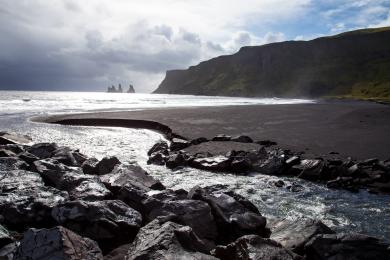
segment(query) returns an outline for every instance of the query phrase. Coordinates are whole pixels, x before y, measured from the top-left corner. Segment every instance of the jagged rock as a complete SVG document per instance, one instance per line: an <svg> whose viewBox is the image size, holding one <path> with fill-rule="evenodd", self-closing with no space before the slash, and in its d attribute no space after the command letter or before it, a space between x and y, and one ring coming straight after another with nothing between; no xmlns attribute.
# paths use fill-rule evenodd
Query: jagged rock
<svg viewBox="0 0 390 260"><path fill-rule="evenodd" d="M210 207L206 202L195 200L187 199L186 193L181 193L181 191L176 191L166 190L159 193L152 195L143 201L144 206L145 204L146 216L148 222L158 217L172 219L176 222L191 227L194 232L199 237L208 243L214 241L217 237L217 229Z"/></svg>
<svg viewBox="0 0 390 260"><path fill-rule="evenodd" d="M0 157L16 157L16 154L13 152L9 150L1 149L0 152Z"/></svg>
<svg viewBox="0 0 390 260"><path fill-rule="evenodd" d="M20 243L18 242L15 242L8 244L2 247L0 247L0 259L3 260L13 260L18 247Z"/></svg>
<svg viewBox="0 0 390 260"><path fill-rule="evenodd" d="M59 148L57 144L53 143L37 143L39 144L35 144L27 149L28 152L40 158L41 159L45 159L50 157L54 154L52 153Z"/></svg>
<svg viewBox="0 0 390 260"><path fill-rule="evenodd" d="M231 160L231 159L224 156L213 156L215 157L200 158L196 158L190 162L190 166L195 168L212 171L224 171L228 172L230 170Z"/></svg>
<svg viewBox="0 0 390 260"><path fill-rule="evenodd" d="M117 166L112 172L112 173L100 176L101 181L103 182L105 186L109 188L113 193L117 194L122 187L131 186L138 187L146 191L150 189L157 190L161 190L165 189L164 185L159 181L155 179L151 176L143 169L137 165L128 165L126 166Z"/></svg>
<svg viewBox="0 0 390 260"><path fill-rule="evenodd" d="M243 173L249 171L251 168L252 170L252 165L249 159L245 157L241 158L234 158L230 165L230 171L232 172L239 173Z"/></svg>
<svg viewBox="0 0 390 260"><path fill-rule="evenodd" d="M272 155L267 158L263 160L261 160L253 164L253 170L260 173L270 175L281 175L284 171L285 168L284 157Z"/></svg>
<svg viewBox="0 0 390 260"><path fill-rule="evenodd" d="M165 141L161 141L153 145L153 147L147 152L148 156L150 156L154 153L162 153L164 155L168 155L168 145Z"/></svg>
<svg viewBox="0 0 390 260"><path fill-rule="evenodd" d="M117 165L121 163L118 159L117 157L113 156L111 157L105 157L96 164L97 173L98 175L102 175L110 173L114 168Z"/></svg>
<svg viewBox="0 0 390 260"><path fill-rule="evenodd" d="M192 144L186 140L181 139L177 138L173 138L171 141L170 148L171 151L178 151L188 147Z"/></svg>
<svg viewBox="0 0 390 260"><path fill-rule="evenodd" d="M2 248L4 246L13 242L13 239L7 229L5 228L1 225L0 226L0 248Z"/></svg>
<svg viewBox="0 0 390 260"><path fill-rule="evenodd" d="M4 171L21 170L27 170L28 168L28 164L16 157L0 157L0 171Z"/></svg>
<svg viewBox="0 0 390 260"><path fill-rule="evenodd" d="M155 220L142 228L140 230L136 238L129 248L126 259L129 260L139 260L143 259L154 260L184 259L189 260L216 260L216 258L206 254L209 251L194 233L190 227L171 222L166 222L161 224L158 220Z"/></svg>
<svg viewBox="0 0 390 260"><path fill-rule="evenodd" d="M33 164L36 161L40 159L36 156L28 152L24 152L18 155L18 157L22 160L29 164Z"/></svg>
<svg viewBox="0 0 390 260"><path fill-rule="evenodd" d="M204 137L201 137L191 140L191 145L198 145L202 143L210 141L206 138Z"/></svg>
<svg viewBox="0 0 390 260"><path fill-rule="evenodd" d="M305 189L304 186L301 185L294 182L292 184L287 186L286 188L292 192L299 192L304 190Z"/></svg>
<svg viewBox="0 0 390 260"><path fill-rule="evenodd" d="M253 143L253 139L248 136L243 135L239 135L239 136L232 137L231 140L231 141L245 143Z"/></svg>
<svg viewBox="0 0 390 260"><path fill-rule="evenodd" d="M3 217L4 223L9 227L18 230L23 230L23 228L31 226L48 226L52 224L53 220L51 216L51 211L54 206L67 200L68 196L67 192L62 192L54 188L45 186L40 176L36 173L24 171L16 170L3 173L5 172L0 172L1 179L0 180L1 193L0 200L0 213Z"/></svg>
<svg viewBox="0 0 390 260"><path fill-rule="evenodd" d="M220 134L218 135L213 138L212 137L212 141L229 141L231 140L231 136L226 135L222 134Z"/></svg>
<svg viewBox="0 0 390 260"><path fill-rule="evenodd" d="M62 179L64 174L67 173L75 172L75 170L57 161L50 158L49 159L45 159L36 161L33 162L34 168L35 171L39 173L42 177L46 184L55 187L60 187L61 185ZM78 174L77 171L76 174Z"/></svg>
<svg viewBox="0 0 390 260"><path fill-rule="evenodd" d="M130 184L127 184L121 188L116 194L116 197L122 201L123 201L128 205L141 213L143 217L146 216L146 211L143 201L148 197L147 193L152 190L146 187L141 187Z"/></svg>
<svg viewBox="0 0 390 260"><path fill-rule="evenodd" d="M81 166L81 164L77 161L73 155L73 151L68 147L61 147L54 151L53 150L53 154L51 158L55 160L68 166Z"/></svg>
<svg viewBox="0 0 390 260"><path fill-rule="evenodd" d="M301 160L299 164L293 166L292 169L294 173L294 175L296 175L300 178L306 179L309 180L318 180L322 178L322 174L325 166L325 164L323 160L315 159L304 159L306 160Z"/></svg>
<svg viewBox="0 0 390 260"><path fill-rule="evenodd" d="M17 144L10 144L6 145L0 145L0 149L10 151L16 154L20 154L20 153L24 152L24 146Z"/></svg>
<svg viewBox="0 0 390 260"><path fill-rule="evenodd" d="M99 161L95 158L90 158L88 159L82 163L81 167L84 173L86 174L93 175L97 175L98 171L96 167L96 166Z"/></svg>
<svg viewBox="0 0 390 260"><path fill-rule="evenodd" d="M263 146L268 147L272 146L277 145L277 142L276 142L269 140L263 140L255 142Z"/></svg>
<svg viewBox="0 0 390 260"><path fill-rule="evenodd" d="M292 156L285 161L285 162L287 166L291 167L299 163L300 161L300 157L296 156Z"/></svg>
<svg viewBox="0 0 390 260"><path fill-rule="evenodd" d="M312 238L305 246L306 258L313 260L330 260L335 259L339 260L360 259L366 259L385 260L390 259L390 252L389 245L376 238L371 237L359 234L326 234L322 235L318 235Z"/></svg>
<svg viewBox="0 0 390 260"><path fill-rule="evenodd" d="M334 232L328 227L320 221L316 220L308 219L301 219L295 220L282 220L273 224L271 228L271 234L270 238L281 244L282 246L299 254L303 254L303 249L306 243L312 238L318 234L333 234Z"/></svg>
<svg viewBox="0 0 390 260"><path fill-rule="evenodd" d="M131 245L129 244L125 244L113 250L104 256L104 260L122 260L126 259L127 253Z"/></svg>
<svg viewBox="0 0 390 260"><path fill-rule="evenodd" d="M61 225L74 231L82 235L98 241L102 249L107 252L115 248L120 245L131 242L137 233L142 223L142 217L140 213L128 206L123 202L119 200L114 200L94 201L96 202L78 200L64 203L53 208L52 213L53 218Z"/></svg>
<svg viewBox="0 0 390 260"><path fill-rule="evenodd" d="M188 197L191 199L201 200L207 202L211 209L218 228L219 242L224 243L231 242L241 236L249 234L254 234L262 236L268 236L268 230L266 230L266 219L261 215L253 204L241 196L232 192L229 193L220 191L209 191L199 187L195 187L189 192Z"/></svg>
<svg viewBox="0 0 390 260"><path fill-rule="evenodd" d="M297 260L301 259L301 257L286 249L276 242L270 239L262 238L256 235L248 235L242 237L238 239L234 242L225 246L218 246L212 251L212 255L213 255L220 259L227 260L293 260Z"/></svg>
<svg viewBox="0 0 390 260"><path fill-rule="evenodd" d="M166 167L170 169L175 169L175 168L187 165L187 161L188 157L186 154L180 153L176 153L169 156L166 161Z"/></svg>
<svg viewBox="0 0 390 260"><path fill-rule="evenodd" d="M16 144L17 143L5 137L1 136L0 137L0 145Z"/></svg>
<svg viewBox="0 0 390 260"><path fill-rule="evenodd" d="M99 179L90 179L82 181L79 185L78 185L69 191L69 193L70 199L74 200L78 199L83 200L92 200L90 201L102 200L110 198L112 194Z"/></svg>
<svg viewBox="0 0 390 260"><path fill-rule="evenodd" d="M152 154L151 154L148 159L147 164L164 165L165 165L167 158L166 156L161 153L157 152Z"/></svg>
<svg viewBox="0 0 390 260"><path fill-rule="evenodd" d="M276 187L282 187L286 184L281 180L277 180L279 181L275 181L274 184Z"/></svg>
<svg viewBox="0 0 390 260"><path fill-rule="evenodd" d="M17 144L26 144L31 142L32 141L31 137L27 136L28 135L23 135L15 133L1 132L0 133L0 145L2 144L1 142L1 138L3 138L7 140L11 141Z"/></svg>
<svg viewBox="0 0 390 260"><path fill-rule="evenodd" d="M23 238L21 241L14 258L16 260L22 260L26 259L37 260L68 259L98 260L103 258L102 253L97 244L93 241L87 238L84 238L63 227L56 227L49 229L30 229L25 233Z"/></svg>

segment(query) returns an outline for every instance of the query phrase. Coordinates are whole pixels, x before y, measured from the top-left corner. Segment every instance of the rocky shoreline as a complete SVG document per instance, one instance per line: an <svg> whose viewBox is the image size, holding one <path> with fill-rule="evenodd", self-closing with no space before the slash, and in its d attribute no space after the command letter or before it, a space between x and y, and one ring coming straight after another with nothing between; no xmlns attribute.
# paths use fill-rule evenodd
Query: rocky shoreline
<svg viewBox="0 0 390 260"><path fill-rule="evenodd" d="M166 189L162 183L152 177L138 165L121 162L115 157L106 157L101 160L90 158L69 147L61 147L54 143L20 144L30 139L5 133L0 136L0 259L228 259L390 259L390 246L378 239L360 234L337 234L320 221L308 219L290 220L286 219L270 220L263 216L253 203L222 185L195 187L188 191ZM173 169L178 158L185 158L187 154L182 149L205 143L203 138L190 142L173 136L171 144L157 143L149 152L151 160L165 164ZM281 158L281 151L275 152L271 146L255 152L257 159L266 154L266 158ZM205 157L198 156L194 158L200 167L218 171L221 164L215 161L206 164ZM250 155L231 152L229 168L237 160L236 170ZM249 137L230 138L226 136L220 136L212 142L249 142ZM294 155L284 156L284 164L295 160L294 166L301 165L304 160L292 159ZM309 170L297 168L302 173L312 176L315 167L310 163ZM381 162L370 160L365 164L375 168ZM265 168L276 165L272 159L272 165L264 164ZM359 170L364 166L360 161ZM269 142L262 145L273 145Z"/></svg>

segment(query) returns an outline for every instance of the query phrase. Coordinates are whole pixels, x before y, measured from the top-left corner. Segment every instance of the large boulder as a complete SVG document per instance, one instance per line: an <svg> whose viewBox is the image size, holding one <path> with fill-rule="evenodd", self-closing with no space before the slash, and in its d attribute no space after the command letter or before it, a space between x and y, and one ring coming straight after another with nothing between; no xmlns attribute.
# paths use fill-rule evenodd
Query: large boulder
<svg viewBox="0 0 390 260"><path fill-rule="evenodd" d="M220 134L212 138L212 141L229 141L231 140L231 136L222 134Z"/></svg>
<svg viewBox="0 0 390 260"><path fill-rule="evenodd" d="M79 152L78 150L75 151L68 147L61 147L59 148L53 152L52 158L68 166L75 166L80 167L87 159L87 157Z"/></svg>
<svg viewBox="0 0 390 260"><path fill-rule="evenodd" d="M16 157L0 157L0 171L4 171L21 170L26 170L29 168L27 163L26 163L22 160Z"/></svg>
<svg viewBox="0 0 390 260"><path fill-rule="evenodd" d="M160 153L164 155L168 155L168 146L167 142L163 141L160 141L152 146L152 148L147 152L148 156L150 156L155 153Z"/></svg>
<svg viewBox="0 0 390 260"><path fill-rule="evenodd" d="M109 157L105 157L102 159L96 164L97 172L98 175L102 175L110 173L114 168L117 165L121 163L117 157L113 156Z"/></svg>
<svg viewBox="0 0 390 260"><path fill-rule="evenodd" d="M122 165L116 167L112 172L112 173L100 176L101 181L115 194L117 194L121 188L128 186L133 186L138 187L147 191L150 189L157 190L161 190L165 189L164 185L159 181L155 179L151 176L143 169L137 165L128 165L124 166Z"/></svg>
<svg viewBox="0 0 390 260"><path fill-rule="evenodd" d="M0 259L3 260L13 260L17 250L20 243L18 242L13 242L11 243L6 245L2 247L0 247Z"/></svg>
<svg viewBox="0 0 390 260"><path fill-rule="evenodd" d="M179 153L175 153L170 155L166 158L166 167L170 169L174 169L178 167L186 166L187 165L188 155L180 152Z"/></svg>
<svg viewBox="0 0 390 260"><path fill-rule="evenodd" d="M334 232L328 227L320 221L316 220L308 219L299 219L297 220L283 220L273 223L271 230L271 234L270 238L276 241L286 248L295 252L299 254L303 254L303 249L306 243L312 238L318 234L333 234Z"/></svg>
<svg viewBox="0 0 390 260"><path fill-rule="evenodd" d="M191 227L194 233L208 244L213 245L217 237L217 228L210 207L206 202L195 200L187 199L187 193L184 191L178 191L166 190L159 193L151 195L143 201L146 214L146 219L148 222L158 218L162 219L164 218L171 219L178 223Z"/></svg>
<svg viewBox="0 0 390 260"><path fill-rule="evenodd" d="M219 190L212 191L198 187L194 187L189 193L188 196L190 199L201 200L208 203L211 209L218 228L218 243L229 243L244 235L251 234L259 235L265 237L269 235L269 232L266 227L266 218L262 216L253 204L241 196L232 192L223 192Z"/></svg>
<svg viewBox="0 0 390 260"><path fill-rule="evenodd" d="M248 136L244 135L238 135L240 136L235 136L231 138L231 141L245 143L253 143L253 139Z"/></svg>
<svg viewBox="0 0 390 260"><path fill-rule="evenodd" d="M142 218L141 214L127 205L123 202L118 200L109 200L92 202L79 200L61 204L53 208L52 213L53 218L57 221L57 223L70 229L82 235L98 241L104 251L107 252L115 248L120 245L131 242L134 238L142 224Z"/></svg>
<svg viewBox="0 0 390 260"><path fill-rule="evenodd" d="M324 170L325 166L325 162L323 160L317 159L303 159L305 160L301 160L299 164L293 166L291 170L293 174L299 177L300 178L314 181L319 180L322 178L322 174Z"/></svg>
<svg viewBox="0 0 390 260"><path fill-rule="evenodd" d="M202 169L204 170L222 172L226 172L230 171L231 163L231 159L225 156L219 155L221 156L217 156L202 158L196 158L190 162L190 166L194 168Z"/></svg>
<svg viewBox="0 0 390 260"><path fill-rule="evenodd" d="M69 195L71 200L88 200L92 201L108 199L112 197L112 193L106 187L99 179L92 178L83 181L78 185L70 190L69 191Z"/></svg>
<svg viewBox="0 0 390 260"><path fill-rule="evenodd" d="M286 249L276 242L270 239L262 238L258 236L254 235L249 235L241 237L234 242L225 246L218 246L212 251L212 255L213 255L220 259L227 260L293 260L298 260L302 258L287 249Z"/></svg>
<svg viewBox="0 0 390 260"><path fill-rule="evenodd" d="M143 259L154 260L168 260L175 259L198 260L216 260L216 258L206 254L208 250L199 239L190 227L181 225L170 221L161 224L157 219L152 222L140 229L135 240L130 246L126 258L128 260L139 260Z"/></svg>
<svg viewBox="0 0 390 260"><path fill-rule="evenodd" d="M270 155L270 156L264 159L260 160L256 162L252 165L254 171L264 174L271 175L280 175L284 172L285 166L285 161L284 157L275 155Z"/></svg>
<svg viewBox="0 0 390 260"><path fill-rule="evenodd" d="M32 260L41 260L64 259L73 259L96 260L103 259L102 253L97 244L93 241L87 238L84 238L63 227L56 227L51 229L29 229L24 235L23 239L22 239L15 255L14 260L23 260L27 259Z"/></svg>
<svg viewBox="0 0 390 260"><path fill-rule="evenodd" d="M313 260L331 260L335 259L340 260L347 260L351 259L362 260L370 259L381 260L386 260L390 259L390 249L389 245L379 240L379 239L359 234L324 234L322 235L318 235L312 238L305 246L306 258Z"/></svg>
<svg viewBox="0 0 390 260"><path fill-rule="evenodd" d="M174 138L171 140L170 149L172 151L178 151L186 148L190 146L192 144L188 141L183 139L176 138Z"/></svg>
<svg viewBox="0 0 390 260"><path fill-rule="evenodd" d="M41 178L37 173L15 170L16 171L0 172L1 179L0 180L1 193L0 200L0 213L3 217L3 221L7 226L17 230L22 230L26 227L32 226L40 226L44 227L52 225L54 221L51 216L51 211L54 206L67 200L68 196L67 192L60 191L54 188L45 186Z"/></svg>
<svg viewBox="0 0 390 260"><path fill-rule="evenodd" d="M53 143L37 143L39 144L35 144L27 149L28 152L36 156L41 159L45 159L50 157L52 156L54 151L55 151L59 148L57 144Z"/></svg>

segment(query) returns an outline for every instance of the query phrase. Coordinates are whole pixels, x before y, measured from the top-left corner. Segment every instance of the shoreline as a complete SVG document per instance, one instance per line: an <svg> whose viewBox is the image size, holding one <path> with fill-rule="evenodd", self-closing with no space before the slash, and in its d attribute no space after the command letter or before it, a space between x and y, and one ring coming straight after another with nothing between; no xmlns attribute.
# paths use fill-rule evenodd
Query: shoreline
<svg viewBox="0 0 390 260"><path fill-rule="evenodd" d="M352 101L330 102L320 101L314 104L270 105L229 106L207 107L175 108L150 109L130 111L76 113L55 115L29 118L34 122L94 126L143 128L156 131L164 135L169 139L176 137L189 140L201 137L211 138L219 134L236 135L247 135L256 140L271 140L276 142L280 148L304 153L312 157L328 155L333 152L344 158L364 159L375 157L385 160L390 157L390 139L387 134L390 130L390 106L369 102Z"/></svg>

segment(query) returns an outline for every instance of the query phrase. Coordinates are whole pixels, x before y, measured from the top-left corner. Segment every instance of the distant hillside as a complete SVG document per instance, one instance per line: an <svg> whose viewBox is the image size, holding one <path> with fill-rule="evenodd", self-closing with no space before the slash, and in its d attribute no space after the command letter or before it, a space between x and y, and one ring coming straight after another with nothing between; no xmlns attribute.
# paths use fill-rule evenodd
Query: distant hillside
<svg viewBox="0 0 390 260"><path fill-rule="evenodd" d="M309 41L290 41L251 47L243 47L236 54L218 57L201 63L186 70L177 70L167 71L165 78L154 93L239 96L278 97L312 97L335 96L351 96L361 98L390 98L390 27L352 31L329 37L324 37Z"/></svg>

